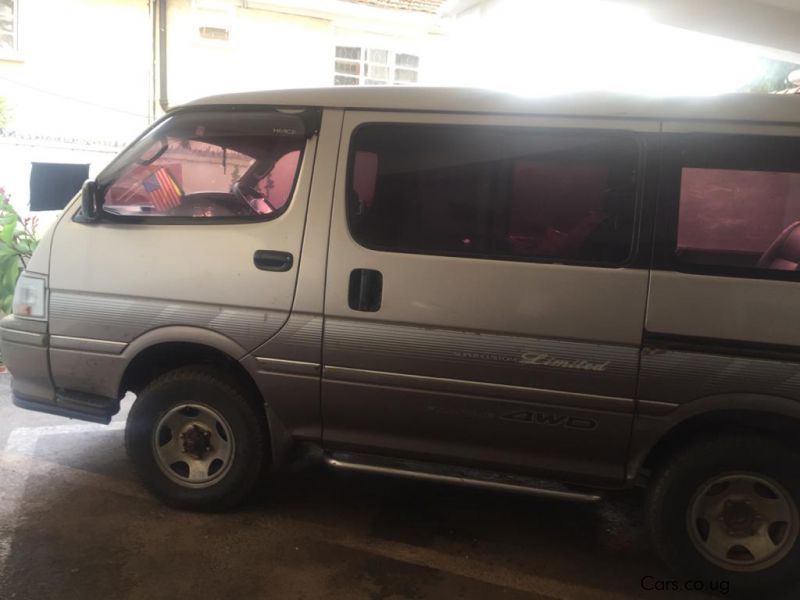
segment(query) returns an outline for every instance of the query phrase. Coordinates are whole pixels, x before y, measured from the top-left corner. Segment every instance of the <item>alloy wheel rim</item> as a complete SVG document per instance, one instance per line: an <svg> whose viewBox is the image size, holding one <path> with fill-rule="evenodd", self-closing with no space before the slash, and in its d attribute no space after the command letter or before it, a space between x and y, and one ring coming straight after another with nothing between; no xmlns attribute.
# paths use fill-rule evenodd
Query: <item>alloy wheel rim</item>
<svg viewBox="0 0 800 600"><path fill-rule="evenodd" d="M763 570L779 562L791 551L798 537L798 511L794 500L785 488L775 480L760 474L750 473L731 473L712 478L700 487L692 498L687 516L687 525L691 539L696 549L711 562L727 570L749 572Z"/></svg>
<svg viewBox="0 0 800 600"><path fill-rule="evenodd" d="M152 443L154 456L161 471L173 482L183 487L192 488L203 488L213 485L227 474L233 461L235 447L231 428L223 416L208 405L196 403L185 403L172 408L159 419L153 431Z"/></svg>

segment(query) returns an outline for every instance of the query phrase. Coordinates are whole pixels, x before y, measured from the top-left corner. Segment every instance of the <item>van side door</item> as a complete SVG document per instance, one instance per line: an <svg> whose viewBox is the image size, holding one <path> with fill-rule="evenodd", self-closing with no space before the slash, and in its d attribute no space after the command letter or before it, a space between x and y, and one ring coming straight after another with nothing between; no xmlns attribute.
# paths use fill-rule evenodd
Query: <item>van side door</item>
<svg viewBox="0 0 800 600"><path fill-rule="evenodd" d="M684 418L708 411L748 410L786 413L800 397L798 381L798 357L800 353L800 322L797 318L800 287L800 127L791 125L755 125L750 123L679 121L664 123L664 151L658 209L654 263L650 287L640 385L640 414L634 434L633 457L641 456L659 435Z"/></svg>
<svg viewBox="0 0 800 600"><path fill-rule="evenodd" d="M53 238L49 306L50 360L55 385L61 388L116 398L122 373L137 351L157 342L194 343L213 347L238 360L282 330L292 310L317 142L320 110L287 112L255 106L234 111L225 106L180 108L162 119L110 164L97 180L103 205L99 221L82 222L79 205L73 204L61 220Z"/></svg>
<svg viewBox="0 0 800 600"><path fill-rule="evenodd" d="M327 275L323 348L323 439L327 448L390 454L450 463L562 474L576 480L621 481L632 420L648 275L647 267L638 262L645 132L657 131L658 124L642 121L362 112L345 113L333 210Z"/></svg>

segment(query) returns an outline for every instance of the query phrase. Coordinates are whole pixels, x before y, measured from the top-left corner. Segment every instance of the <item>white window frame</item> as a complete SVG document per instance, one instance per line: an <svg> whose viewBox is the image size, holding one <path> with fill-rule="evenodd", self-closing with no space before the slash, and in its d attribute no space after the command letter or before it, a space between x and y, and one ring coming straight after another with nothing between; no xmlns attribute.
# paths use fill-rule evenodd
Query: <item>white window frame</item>
<svg viewBox="0 0 800 600"><path fill-rule="evenodd" d="M357 85L416 85L419 81L420 69L419 64L421 60L420 55L409 51L398 51L378 43L368 44L355 44L344 42L337 42L334 46L333 53L334 69L333 73L334 83L337 76L353 78L358 80ZM367 66L388 67L388 79L383 79L365 74ZM416 57L418 61L417 67L397 66L397 55L407 54ZM342 58L337 56L338 48L358 48L361 54L359 59ZM416 72L417 78L416 82L397 81L396 76L397 69ZM337 64L340 62L359 65L359 75L344 73L337 71ZM375 63L368 60L370 51L387 51L387 64ZM367 80L379 80L383 83L367 83Z"/></svg>
<svg viewBox="0 0 800 600"><path fill-rule="evenodd" d="M21 0L11 0L13 5L13 46L10 48L0 48L0 60L20 60L20 6Z"/></svg>

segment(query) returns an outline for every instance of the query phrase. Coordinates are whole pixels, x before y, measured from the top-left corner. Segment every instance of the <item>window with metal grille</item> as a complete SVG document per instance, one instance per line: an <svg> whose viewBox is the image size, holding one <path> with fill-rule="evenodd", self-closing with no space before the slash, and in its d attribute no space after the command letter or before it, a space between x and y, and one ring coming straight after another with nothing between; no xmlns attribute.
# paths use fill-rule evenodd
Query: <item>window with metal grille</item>
<svg viewBox="0 0 800 600"><path fill-rule="evenodd" d="M418 56L412 54L395 52L390 50L355 46L336 46L335 58L334 85L390 85L415 84L418 80L419 64L420 60Z"/></svg>
<svg viewBox="0 0 800 600"><path fill-rule="evenodd" d="M19 47L18 18L18 0L0 0L0 55L7 54L12 54L18 51Z"/></svg>

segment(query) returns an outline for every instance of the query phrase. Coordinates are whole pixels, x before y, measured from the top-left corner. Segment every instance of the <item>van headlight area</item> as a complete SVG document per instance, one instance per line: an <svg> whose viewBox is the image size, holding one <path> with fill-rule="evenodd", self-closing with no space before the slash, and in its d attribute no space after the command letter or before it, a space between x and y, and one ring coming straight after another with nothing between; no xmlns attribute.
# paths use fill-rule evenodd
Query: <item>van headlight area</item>
<svg viewBox="0 0 800 600"><path fill-rule="evenodd" d="M13 312L14 316L22 318L46 320L46 298L47 282L45 277L24 272L20 277L16 286L13 301Z"/></svg>

